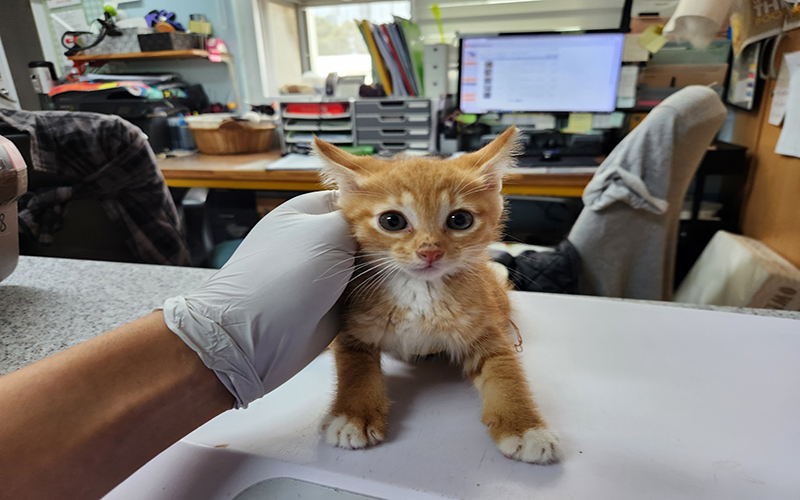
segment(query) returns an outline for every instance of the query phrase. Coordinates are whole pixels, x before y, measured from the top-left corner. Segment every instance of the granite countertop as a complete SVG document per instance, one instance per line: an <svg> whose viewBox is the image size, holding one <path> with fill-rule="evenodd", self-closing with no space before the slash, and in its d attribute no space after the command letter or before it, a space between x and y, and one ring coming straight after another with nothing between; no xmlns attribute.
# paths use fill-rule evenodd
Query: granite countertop
<svg viewBox="0 0 800 500"><path fill-rule="evenodd" d="M8 373L145 315L161 305L166 298L191 291L213 274L214 270L204 269L61 259L22 256L13 274L0 284L0 302L4 306L0 320L0 375ZM795 312L691 305L671 303L640 301L677 307L689 307L768 316L800 319L800 312Z"/></svg>
<svg viewBox="0 0 800 500"><path fill-rule="evenodd" d="M0 301L3 311L0 317L0 375L8 373L150 313L169 297L187 293L198 286L213 274L214 270L206 269L21 256L16 270L0 286Z"/></svg>

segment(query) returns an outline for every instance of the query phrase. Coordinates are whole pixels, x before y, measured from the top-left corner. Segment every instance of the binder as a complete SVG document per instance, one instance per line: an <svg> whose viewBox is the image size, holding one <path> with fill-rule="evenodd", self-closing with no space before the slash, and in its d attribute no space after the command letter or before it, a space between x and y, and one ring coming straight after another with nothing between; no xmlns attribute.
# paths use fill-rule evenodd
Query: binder
<svg viewBox="0 0 800 500"><path fill-rule="evenodd" d="M393 95L393 90L392 83L385 67L380 53L375 40L374 40L371 23L365 20L364 19L361 23L363 30L363 35L365 39L376 70L387 95Z"/></svg>

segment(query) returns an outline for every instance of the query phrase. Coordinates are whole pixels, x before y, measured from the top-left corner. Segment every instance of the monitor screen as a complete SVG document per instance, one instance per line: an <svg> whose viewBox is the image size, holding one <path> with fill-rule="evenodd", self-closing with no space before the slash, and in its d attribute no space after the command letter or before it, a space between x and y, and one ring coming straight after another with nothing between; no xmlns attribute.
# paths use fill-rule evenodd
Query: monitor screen
<svg viewBox="0 0 800 500"><path fill-rule="evenodd" d="M462 37L459 76L459 106L463 113L510 112L610 112L615 109L624 38L623 33L590 33L586 34L547 34Z"/></svg>

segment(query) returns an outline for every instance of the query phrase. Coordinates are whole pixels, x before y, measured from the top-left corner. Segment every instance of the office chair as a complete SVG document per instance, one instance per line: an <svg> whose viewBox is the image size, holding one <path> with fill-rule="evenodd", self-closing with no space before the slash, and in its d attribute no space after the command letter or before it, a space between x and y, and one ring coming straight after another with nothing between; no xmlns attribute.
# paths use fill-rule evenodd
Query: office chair
<svg viewBox="0 0 800 500"><path fill-rule="evenodd" d="M711 143L725 119L726 109L714 90L700 86L689 86L670 96L652 110L639 126L626 136L601 165L583 195L584 207L568 237L580 256L579 290L581 294L653 300L670 300L672 296L680 211L691 181Z"/></svg>

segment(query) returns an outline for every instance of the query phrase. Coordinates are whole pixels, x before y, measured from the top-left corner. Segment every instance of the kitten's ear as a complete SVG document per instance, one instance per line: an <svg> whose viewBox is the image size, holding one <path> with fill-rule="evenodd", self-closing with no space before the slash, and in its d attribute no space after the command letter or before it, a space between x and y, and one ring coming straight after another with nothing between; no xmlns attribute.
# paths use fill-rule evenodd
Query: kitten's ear
<svg viewBox="0 0 800 500"><path fill-rule="evenodd" d="M499 191L502 187L502 179L514 166L516 162L515 157L522 149L520 142L520 133L515 126L511 126L493 141L480 150L460 157L467 167L478 172L485 179L485 189Z"/></svg>
<svg viewBox="0 0 800 500"><path fill-rule="evenodd" d="M343 192L351 192L357 189L357 179L366 172L363 159L342 150L316 137L315 136L313 148L316 155L323 160L324 165L321 171L321 177L324 185L337 188Z"/></svg>

